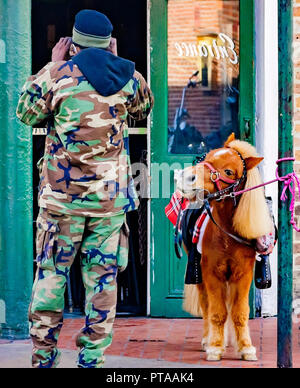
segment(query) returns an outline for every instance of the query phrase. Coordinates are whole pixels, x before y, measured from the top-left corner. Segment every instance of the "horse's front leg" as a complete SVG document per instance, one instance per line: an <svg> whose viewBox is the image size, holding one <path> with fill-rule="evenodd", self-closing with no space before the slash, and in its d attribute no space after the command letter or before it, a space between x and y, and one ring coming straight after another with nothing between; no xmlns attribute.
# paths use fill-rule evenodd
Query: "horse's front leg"
<svg viewBox="0 0 300 388"><path fill-rule="evenodd" d="M250 271L236 282L230 284L230 298L232 302L231 307L231 316L235 330L236 337L237 343L237 349L243 360L248 361L255 361L257 360L255 347L253 347L249 331L248 323L249 319L249 292L252 280L252 271Z"/></svg>
<svg viewBox="0 0 300 388"><path fill-rule="evenodd" d="M200 302L203 318L203 334L201 343L202 349L200 350L205 351L206 351L208 345L209 331L208 310L208 298L206 289L204 284L203 283L199 285L200 295Z"/></svg>
<svg viewBox="0 0 300 388"><path fill-rule="evenodd" d="M227 318L226 297L226 283L221 281L216 277L210 273L206 275L205 283L207 292L208 300L208 313L209 335L209 339L207 349L206 347L207 359L209 361L217 361L221 360L222 355L225 349L224 342L224 326Z"/></svg>

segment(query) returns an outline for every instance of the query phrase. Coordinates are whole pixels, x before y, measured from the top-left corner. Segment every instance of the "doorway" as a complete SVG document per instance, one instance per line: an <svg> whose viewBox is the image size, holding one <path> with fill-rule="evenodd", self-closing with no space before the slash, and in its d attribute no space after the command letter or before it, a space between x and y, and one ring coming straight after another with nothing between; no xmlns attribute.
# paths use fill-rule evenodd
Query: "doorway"
<svg viewBox="0 0 300 388"><path fill-rule="evenodd" d="M32 0L32 73L35 74L51 60L51 53L52 49L60 37L71 36L75 14L83 9L93 9L106 14L114 26L113 35L117 40L118 55L135 62L137 70L146 77L147 71L147 0L126 0L112 0L108 2L101 2L94 0ZM127 221L130 229L129 256L128 269L118 276L118 294L117 315L146 315L147 297L147 200L143 199L139 209L128 214ZM84 309L84 290L81 278L79 257L76 258L72 267L70 277L70 283L65 296L67 310L82 314ZM130 155L132 164L147 159L147 120L136 123L132 119L129 123ZM38 212L37 196L39 179L36 164L43 154L44 150L45 137L41 130L37 130L33 139L33 163L34 219L36 219Z"/></svg>
<svg viewBox="0 0 300 388"><path fill-rule="evenodd" d="M187 259L186 255L180 260L175 256L173 226L165 216L163 210L167 205L174 190L174 170L179 169L192 164L196 157L222 145L230 133L234 132L241 139L254 143L255 119L254 28L254 2L250 0L156 0L151 3L150 11L151 51L151 63L155 64L151 69L151 87L156 98L152 116L151 141L151 166L163 166L168 165L169 169L160 171L155 182L152 169L151 190L152 194L151 205L150 255L151 259L150 280L151 303L150 308L151 316L178 317L190 317L182 308L184 277ZM250 293L250 316L254 318L254 287ZM168 195L164 194L164 188L170 189Z"/></svg>

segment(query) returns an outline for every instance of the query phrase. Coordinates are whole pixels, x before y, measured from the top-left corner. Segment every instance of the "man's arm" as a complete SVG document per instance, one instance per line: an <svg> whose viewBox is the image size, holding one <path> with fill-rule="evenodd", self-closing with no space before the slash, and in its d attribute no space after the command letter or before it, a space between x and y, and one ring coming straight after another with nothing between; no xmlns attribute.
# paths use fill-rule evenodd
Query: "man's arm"
<svg viewBox="0 0 300 388"><path fill-rule="evenodd" d="M52 114L53 107L51 106L53 95L52 86L53 88L53 81L51 75L51 69L55 66L55 62L60 62L66 60L71 44L71 37L62 37L57 43L52 50L52 55L51 62L46 65L37 75L29 77L24 86L23 87L17 110L17 117L24 123L33 127L43 124Z"/></svg>
<svg viewBox="0 0 300 388"><path fill-rule="evenodd" d="M129 114L133 119L138 121L144 119L148 116L152 109L154 102L153 94L150 89L142 75L135 70L133 77L133 91L134 91L133 95L129 96L127 108Z"/></svg>
<svg viewBox="0 0 300 388"><path fill-rule="evenodd" d="M24 123L33 127L42 123L50 117L52 113L52 108L51 106L53 95L52 89L53 83L50 72L51 69L56 63L50 62L36 75L29 77L23 86L16 113L18 118Z"/></svg>

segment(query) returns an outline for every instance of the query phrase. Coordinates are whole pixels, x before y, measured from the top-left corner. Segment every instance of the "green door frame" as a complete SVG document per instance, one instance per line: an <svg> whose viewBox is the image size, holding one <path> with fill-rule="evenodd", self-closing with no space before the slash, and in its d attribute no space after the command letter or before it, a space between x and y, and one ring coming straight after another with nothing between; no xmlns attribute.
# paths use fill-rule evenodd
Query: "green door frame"
<svg viewBox="0 0 300 388"><path fill-rule="evenodd" d="M150 142L151 165L164 162L170 164L177 163L179 158L181 163L191 163L195 156L190 155L173 155L167 154L167 142L166 129L168 125L168 59L167 55L168 29L168 0L151 0L149 9L150 15L150 65L151 87L155 96L155 104L152 116ZM160 198L151 198L150 227L150 312L151 316L185 317L190 316L179 309L178 304L182 297L182 292L171 296L166 303L165 298L168 294L169 276L169 268L167 264L166 255L172 248L168 237L172 232L173 227L164 215L164 208L170 199ZM254 144L255 123L255 30L254 0L242 0L240 7L240 41L246 43L240 46L240 88L243 92L240 97L240 106L239 119L241 138ZM254 288L252 287L250 295L250 317L254 317L255 311L255 305ZM151 171L152 178L151 183L151 194L156 191L158 182L154 182L153 176ZM171 263L175 267L179 263Z"/></svg>
<svg viewBox="0 0 300 388"><path fill-rule="evenodd" d="M293 308L293 231L290 219L289 205L291 202L291 193L287 192L288 199L285 203L280 200L280 195L285 185L280 181L278 189L279 196L278 201L278 229L280 237L278 241L278 308L277 331L277 364L278 368L293 368L293 362L292 352L293 344L293 324L292 320ZM278 0L278 56L279 110L278 115L279 119L278 134L278 158L293 157L293 137L292 133L293 127L293 0ZM279 164L279 175L283 176L293 171L293 162Z"/></svg>
<svg viewBox="0 0 300 388"><path fill-rule="evenodd" d="M32 152L31 129L20 123L16 116L16 110L20 91L26 79L31 73L31 0L0 0L0 37L6 55L1 54L0 63L0 122L1 126L0 137L0 163L1 167L0 178L0 211L1 215L0 226L0 338L20 339L29 337L27 314L33 280L33 243L32 220Z"/></svg>

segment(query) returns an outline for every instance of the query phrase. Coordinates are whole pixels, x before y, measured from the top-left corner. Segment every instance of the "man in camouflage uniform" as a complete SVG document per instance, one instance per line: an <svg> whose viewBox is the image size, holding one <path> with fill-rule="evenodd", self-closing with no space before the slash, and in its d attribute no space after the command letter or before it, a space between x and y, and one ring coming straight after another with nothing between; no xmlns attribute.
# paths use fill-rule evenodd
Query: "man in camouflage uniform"
<svg viewBox="0 0 300 388"><path fill-rule="evenodd" d="M78 366L84 368L102 367L104 360L103 351L111 344L117 297L116 279L118 270L126 268L128 258L127 243L128 232L125 220L126 212L136 209L138 203L130 168L126 119L129 115L137 120L146 118L152 108L153 100L152 94L143 77L135 69L133 63L115 55L114 41L111 37L112 25L105 15L92 10L83 10L76 15L72 40L63 37L54 49L51 61L36 75L29 78L24 86L17 110L17 115L22 122L33 127L47 126L47 132L44 157L40 164L39 211L37 222L36 250L37 271L29 310L30 332L33 343L32 367L51 368L57 365L60 354L56 347L59 333L63 323L64 293L71 266L78 251L81 251L81 264L83 281L86 289L86 323L76 339L79 350ZM68 50L71 56L69 61L62 60Z"/></svg>

